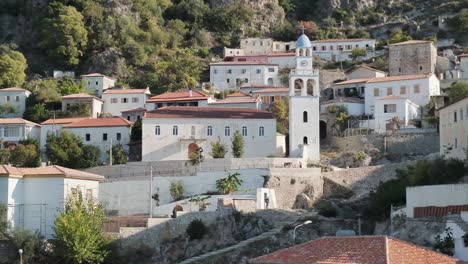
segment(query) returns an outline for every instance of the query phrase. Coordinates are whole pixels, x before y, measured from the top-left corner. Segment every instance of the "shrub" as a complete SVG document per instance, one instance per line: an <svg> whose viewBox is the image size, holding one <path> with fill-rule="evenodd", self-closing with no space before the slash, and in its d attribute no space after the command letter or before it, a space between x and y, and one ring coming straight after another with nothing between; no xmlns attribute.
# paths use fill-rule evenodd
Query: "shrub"
<svg viewBox="0 0 468 264"><path fill-rule="evenodd" d="M452 231L450 227L445 228L445 237L442 238L440 234L435 237L436 242L433 247L437 251L447 255L452 256L454 255L454 241Z"/></svg>
<svg viewBox="0 0 468 264"><path fill-rule="evenodd" d="M319 205L318 212L319 214L326 217L336 217L337 215L337 211L335 207L329 203L327 203L320 206Z"/></svg>
<svg viewBox="0 0 468 264"><path fill-rule="evenodd" d="M239 179L240 173L236 172L232 174L228 172L228 177L216 180L216 188L221 192L225 194L230 194L230 193L238 190L241 185L243 181Z"/></svg>
<svg viewBox="0 0 468 264"><path fill-rule="evenodd" d="M219 141L211 143L211 147L212 149L210 155L214 158L224 158L227 152L227 146L224 144L219 140Z"/></svg>
<svg viewBox="0 0 468 264"><path fill-rule="evenodd" d="M187 235L189 236L190 240L199 239L203 238L206 233L207 235L208 229L201 219L196 219L194 220L192 220L186 230Z"/></svg>
<svg viewBox="0 0 468 264"><path fill-rule="evenodd" d="M178 180L180 181L175 182L171 182L170 189L170 194L174 200L179 200L183 197L185 190L182 181Z"/></svg>
<svg viewBox="0 0 468 264"><path fill-rule="evenodd" d="M236 131L232 139L232 153L235 158L241 158L244 152L244 141L242 136L240 132L238 131Z"/></svg>

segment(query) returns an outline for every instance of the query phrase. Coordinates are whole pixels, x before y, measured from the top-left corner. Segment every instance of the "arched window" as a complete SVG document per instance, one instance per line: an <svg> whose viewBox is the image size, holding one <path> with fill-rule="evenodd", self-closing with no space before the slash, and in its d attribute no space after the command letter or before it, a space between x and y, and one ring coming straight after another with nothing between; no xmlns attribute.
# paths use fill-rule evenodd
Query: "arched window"
<svg viewBox="0 0 468 264"><path fill-rule="evenodd" d="M264 127L262 126L260 127L259 128L259 136L264 136Z"/></svg>
<svg viewBox="0 0 468 264"><path fill-rule="evenodd" d="M310 50L308 48L306 51L306 56L310 56Z"/></svg>
<svg viewBox="0 0 468 264"><path fill-rule="evenodd" d="M242 136L247 136L247 128L248 127L244 126L242 128Z"/></svg>
<svg viewBox="0 0 468 264"><path fill-rule="evenodd" d="M304 145L308 145L308 138L307 137L303 137L303 143Z"/></svg>
<svg viewBox="0 0 468 264"><path fill-rule="evenodd" d="M213 131L212 126L208 126L207 130L207 134L208 136L212 136Z"/></svg>
<svg viewBox="0 0 468 264"><path fill-rule="evenodd" d="M177 136L178 134L178 126L173 126L173 135Z"/></svg>
<svg viewBox="0 0 468 264"><path fill-rule="evenodd" d="M308 115L307 111L304 111L303 114L303 122L306 123L308 122Z"/></svg>
<svg viewBox="0 0 468 264"><path fill-rule="evenodd" d="M301 49L299 49L299 56L303 56L303 50Z"/></svg>
<svg viewBox="0 0 468 264"><path fill-rule="evenodd" d="M160 135L160 126L155 126L155 135Z"/></svg>
<svg viewBox="0 0 468 264"><path fill-rule="evenodd" d="M227 126L225 128L225 136L230 136L230 128L231 127Z"/></svg>
<svg viewBox="0 0 468 264"><path fill-rule="evenodd" d="M274 82L273 84L273 78L268 78L267 83L269 86L273 86Z"/></svg>

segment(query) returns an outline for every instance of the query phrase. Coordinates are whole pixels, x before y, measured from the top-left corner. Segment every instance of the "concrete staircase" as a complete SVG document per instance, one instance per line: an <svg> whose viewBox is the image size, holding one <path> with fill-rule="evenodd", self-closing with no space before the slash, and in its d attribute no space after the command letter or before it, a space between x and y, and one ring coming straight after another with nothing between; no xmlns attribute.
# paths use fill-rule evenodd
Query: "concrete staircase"
<svg viewBox="0 0 468 264"><path fill-rule="evenodd" d="M202 263L202 261L214 256L222 254L247 246L252 243L269 237L281 232L282 227L293 222L277 222L274 227L270 230L259 235L240 242L237 244L224 248L201 255L193 257L178 263L181 264L187 264ZM208 262L203 262L204 264Z"/></svg>

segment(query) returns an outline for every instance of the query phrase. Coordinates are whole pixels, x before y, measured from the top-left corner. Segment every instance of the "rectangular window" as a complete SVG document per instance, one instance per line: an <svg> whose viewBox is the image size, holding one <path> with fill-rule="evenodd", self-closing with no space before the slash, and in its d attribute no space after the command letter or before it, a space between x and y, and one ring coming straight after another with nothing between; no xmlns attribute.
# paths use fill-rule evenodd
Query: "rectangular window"
<svg viewBox="0 0 468 264"><path fill-rule="evenodd" d="M122 133L117 133L116 136L117 141L120 141L122 137L121 134Z"/></svg>
<svg viewBox="0 0 468 264"><path fill-rule="evenodd" d="M406 93L406 88L407 87L403 86L401 87L400 88L400 95L405 95Z"/></svg>
<svg viewBox="0 0 468 264"><path fill-rule="evenodd" d="M393 91L391 87L389 88L387 88L387 96L392 95L393 95Z"/></svg>
<svg viewBox="0 0 468 264"><path fill-rule="evenodd" d="M229 78L225 81L229 84L230 83L230 79Z"/></svg>
<svg viewBox="0 0 468 264"><path fill-rule="evenodd" d="M10 96L6 96L6 101L10 101Z"/></svg>
<svg viewBox="0 0 468 264"><path fill-rule="evenodd" d="M352 49L352 45L347 45L346 48L347 50L351 50Z"/></svg>
<svg viewBox="0 0 468 264"><path fill-rule="evenodd" d="M454 122L456 123L457 121L457 111L455 111L453 117Z"/></svg>
<svg viewBox="0 0 468 264"><path fill-rule="evenodd" d="M321 49L322 47L322 51L326 51L326 46L322 46Z"/></svg>
<svg viewBox="0 0 468 264"><path fill-rule="evenodd" d="M19 137L19 128L15 127L4 127L4 137Z"/></svg>
<svg viewBox="0 0 468 264"><path fill-rule="evenodd" d="M86 192L86 198L88 201L93 199L93 193L92 189L87 189Z"/></svg>
<svg viewBox="0 0 468 264"><path fill-rule="evenodd" d="M155 126L155 135L160 135L160 126Z"/></svg>
<svg viewBox="0 0 468 264"><path fill-rule="evenodd" d="M273 68L268 68L268 71L271 72L275 72L275 69Z"/></svg>
<svg viewBox="0 0 468 264"><path fill-rule="evenodd" d="M420 85L419 84L415 84L414 87L414 93L416 94L420 93Z"/></svg>
<svg viewBox="0 0 468 264"><path fill-rule="evenodd" d="M139 102L139 98L135 97L132 98L132 103L138 103Z"/></svg>
<svg viewBox="0 0 468 264"><path fill-rule="evenodd" d="M264 136L264 127L262 126L260 127L259 128L259 136Z"/></svg>
<svg viewBox="0 0 468 264"><path fill-rule="evenodd" d="M384 107L384 113L396 113L396 104L385 104Z"/></svg>
<svg viewBox="0 0 468 264"><path fill-rule="evenodd" d="M178 127L177 126L173 126L173 135L176 136L178 135Z"/></svg>
<svg viewBox="0 0 468 264"><path fill-rule="evenodd" d="M313 49L313 51L316 51L316 46L314 46Z"/></svg>
<svg viewBox="0 0 468 264"><path fill-rule="evenodd" d="M454 143L454 147L455 149L458 148L458 142L457 138L455 138Z"/></svg>
<svg viewBox="0 0 468 264"><path fill-rule="evenodd" d="M333 50L334 48L334 46L330 46L330 50Z"/></svg>
<svg viewBox="0 0 468 264"><path fill-rule="evenodd" d="M245 74L247 70L246 69L242 69L241 73L242 71L242 74Z"/></svg>
<svg viewBox="0 0 468 264"><path fill-rule="evenodd" d="M231 127L227 126L225 128L225 136L230 136L230 128Z"/></svg>
<svg viewBox="0 0 468 264"><path fill-rule="evenodd" d="M20 97L18 96L16 96L16 101L19 102L20 101Z"/></svg>
<svg viewBox="0 0 468 264"><path fill-rule="evenodd" d="M228 69L227 72L228 74L232 74L232 69Z"/></svg>
<svg viewBox="0 0 468 264"><path fill-rule="evenodd" d="M373 91L374 97L375 97L379 96L379 89L378 88L374 88L374 93Z"/></svg>
<svg viewBox="0 0 468 264"><path fill-rule="evenodd" d="M257 69L256 72L257 74L261 74L261 69Z"/></svg>
<svg viewBox="0 0 468 264"><path fill-rule="evenodd" d="M248 127L244 126L242 128L242 136L247 136L247 128Z"/></svg>
<svg viewBox="0 0 468 264"><path fill-rule="evenodd" d="M128 98L121 98L121 103L128 103Z"/></svg>
<svg viewBox="0 0 468 264"><path fill-rule="evenodd" d="M212 126L208 126L207 131L207 136L212 136L213 132Z"/></svg>
<svg viewBox="0 0 468 264"><path fill-rule="evenodd" d="M108 137L107 133L103 133L103 141L107 141L107 135Z"/></svg>
<svg viewBox="0 0 468 264"><path fill-rule="evenodd" d="M214 69L214 74L217 74L218 73L217 69Z"/></svg>
<svg viewBox="0 0 468 264"><path fill-rule="evenodd" d="M91 138L90 134L86 134L85 136L85 140L88 141L92 140L91 139Z"/></svg>
<svg viewBox="0 0 468 264"><path fill-rule="evenodd" d="M98 85L98 82L96 80L96 85Z"/></svg>

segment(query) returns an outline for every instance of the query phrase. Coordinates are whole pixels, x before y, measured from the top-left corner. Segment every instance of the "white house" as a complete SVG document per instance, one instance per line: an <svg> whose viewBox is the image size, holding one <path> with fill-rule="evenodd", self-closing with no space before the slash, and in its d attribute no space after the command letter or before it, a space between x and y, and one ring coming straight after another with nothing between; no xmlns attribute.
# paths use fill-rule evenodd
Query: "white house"
<svg viewBox="0 0 468 264"><path fill-rule="evenodd" d="M169 92L152 97L147 100L147 109L150 110L156 109L168 106L198 106L200 107L207 106L209 102L215 101L213 99L199 91L186 90L184 91Z"/></svg>
<svg viewBox="0 0 468 264"><path fill-rule="evenodd" d="M200 146L203 150L204 158L211 159L211 143L219 141L227 146L228 152L227 157L232 157L231 151L232 137L237 130L242 134L244 141L244 157L248 158L255 157L265 157L276 154L276 120L270 112L246 108L224 108L202 107L167 107L147 112L143 119L142 150L142 161L171 160L187 160L190 153L196 152Z"/></svg>
<svg viewBox="0 0 468 264"><path fill-rule="evenodd" d="M145 108L147 99L148 99L150 94L149 87L145 89L109 89L105 90L102 94L102 100L104 101L103 112L108 113L114 116L121 116L121 112L126 110L138 108Z"/></svg>
<svg viewBox="0 0 468 264"><path fill-rule="evenodd" d="M269 106L276 101L282 100L289 97L289 88L279 87L275 87L277 88L266 88L253 91L252 92L253 96L260 97L262 102L262 108L267 110Z"/></svg>
<svg viewBox="0 0 468 264"><path fill-rule="evenodd" d="M414 121L420 122L422 113L422 107L414 103L407 98L405 98L395 95L391 95L378 98L375 101L375 126L374 128L377 133L384 133L388 130L392 130L389 124L389 122L393 118L397 116L402 123L401 126L405 128L416 128Z"/></svg>
<svg viewBox="0 0 468 264"><path fill-rule="evenodd" d="M104 101L101 99L97 97L88 94L82 93L78 93L80 94L74 94L63 96L62 97L62 111L66 111L70 110L71 106L76 105L87 105L91 111L90 116L90 117L97 118L103 111L103 107Z"/></svg>
<svg viewBox="0 0 468 264"><path fill-rule="evenodd" d="M467 239L468 233L468 209L465 211L461 211L460 214L450 216L446 224L446 228L450 228L454 242L454 257L463 260L468 261L468 237Z"/></svg>
<svg viewBox="0 0 468 264"><path fill-rule="evenodd" d="M364 113L364 100L356 97L339 97L341 98L336 98L332 100L328 100L320 103L320 112L323 113L328 113L329 107L333 105L334 106L342 106L346 107L347 110L349 115L358 116L363 115Z"/></svg>
<svg viewBox="0 0 468 264"><path fill-rule="evenodd" d="M47 138L49 134L54 134L57 138L60 134L60 131L63 127L65 125L77 122L86 119L88 119L84 117L80 117L76 118L55 118L49 119L41 123L40 135L40 139L39 143L40 149L43 154L45 153L45 146L47 142ZM46 160L45 154L42 159Z"/></svg>
<svg viewBox="0 0 468 264"><path fill-rule="evenodd" d="M361 60L365 60L373 58L375 55L375 49L376 39L329 39L327 40L319 40L311 41L311 43L314 55L318 56L325 60L333 62L347 61L352 59L350 56L353 49L358 48L365 49L367 52L366 56L359 58Z"/></svg>
<svg viewBox="0 0 468 264"><path fill-rule="evenodd" d="M259 62L219 62L210 64L210 82L213 86L215 90L220 91L232 89L239 89L244 83L265 84L272 86L277 86L280 84L278 74L279 69L278 64L265 63Z"/></svg>
<svg viewBox="0 0 468 264"><path fill-rule="evenodd" d="M142 119L147 110L146 108L134 108L136 109L132 109L126 110L121 112L121 116L129 121L134 122L135 122Z"/></svg>
<svg viewBox="0 0 468 264"><path fill-rule="evenodd" d="M463 160L468 159L467 155L468 143L468 97L464 98L464 99L442 108L438 110L439 112L440 147L440 154L446 156Z"/></svg>
<svg viewBox="0 0 468 264"><path fill-rule="evenodd" d="M440 95L440 80L433 74L423 75L407 75L376 78L367 81L365 87L365 113L371 115L375 115L375 99L387 96L395 95L400 97L409 99L410 101L419 106L423 107L430 102L430 97Z"/></svg>
<svg viewBox="0 0 468 264"><path fill-rule="evenodd" d="M370 67L365 65L359 65L346 72L346 79L348 80L363 79L370 79L375 78L386 77L387 73L384 72Z"/></svg>
<svg viewBox="0 0 468 264"><path fill-rule="evenodd" d="M295 41L287 42L275 41L270 38L243 38L240 42L240 48L244 53L246 55L265 55L270 54L274 52L287 52L295 49Z"/></svg>
<svg viewBox="0 0 468 264"><path fill-rule="evenodd" d="M224 58L224 62L245 62L260 63L264 63L277 64L280 69L287 68L293 68L295 65L295 52L276 52L265 55L241 55L229 56Z"/></svg>
<svg viewBox="0 0 468 264"><path fill-rule="evenodd" d="M34 139L38 141L40 140L40 133L41 127L40 125L21 118L0 118L0 148L3 148L5 145L13 143L14 144L18 143L18 142L29 138Z"/></svg>
<svg viewBox="0 0 468 264"><path fill-rule="evenodd" d="M236 93L228 95L225 99L215 101L208 104L209 107L225 107L232 108L243 107L250 108L261 109L262 105L262 103L261 98L257 96L249 95L242 93Z"/></svg>
<svg viewBox="0 0 468 264"><path fill-rule="evenodd" d="M102 95L103 91L104 91L115 86L115 84L116 80L111 77L98 73L89 73L91 74L81 75L82 80L85 84L88 92L94 94L99 97Z"/></svg>
<svg viewBox="0 0 468 264"><path fill-rule="evenodd" d="M459 55L459 59L460 65L459 63L460 73L460 78L463 79L468 79L468 54L461 54L463 55Z"/></svg>
<svg viewBox="0 0 468 264"><path fill-rule="evenodd" d="M31 94L31 92L25 89L16 87L10 87L12 88L8 88L0 89L0 105L10 105L12 106L17 110L13 113L7 113L2 116L4 117L11 117L9 118L18 117L23 117L26 105L26 100Z"/></svg>
<svg viewBox="0 0 468 264"><path fill-rule="evenodd" d="M98 200L99 182L104 180L103 176L70 169L59 166L51 166L35 168L18 168L4 165L0 165L0 203L7 205L7 220L10 224L9 228L16 229L25 229L33 232L37 232L47 239L53 238L54 233L53 228L55 219L60 211L64 210L66 200L71 194L75 193L79 190L88 198Z"/></svg>
<svg viewBox="0 0 468 264"><path fill-rule="evenodd" d="M130 142L130 135L132 122L129 121L121 117L114 117L110 118L90 118L63 125L62 129L66 130L82 138L84 144L97 146L100 150L100 162L109 162L109 157L108 152L112 145L120 144L128 155L129 148L128 145Z"/></svg>

